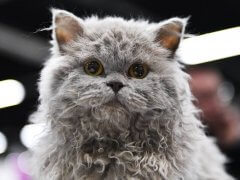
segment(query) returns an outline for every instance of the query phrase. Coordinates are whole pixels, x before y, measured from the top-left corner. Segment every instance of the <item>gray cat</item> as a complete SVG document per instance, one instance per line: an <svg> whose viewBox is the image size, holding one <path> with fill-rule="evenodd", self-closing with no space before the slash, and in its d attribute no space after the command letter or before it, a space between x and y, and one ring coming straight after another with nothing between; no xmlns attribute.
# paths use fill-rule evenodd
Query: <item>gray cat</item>
<svg viewBox="0 0 240 180"><path fill-rule="evenodd" d="M103 179L112 180L206 180L233 180L224 170L225 158L217 148L212 139L206 137L201 123L198 118L198 111L192 103L192 97L188 83L189 76L182 71L178 59L177 50L184 33L187 19L174 18L158 23L151 23L141 20L126 20L115 17L107 17L103 19L96 17L81 19L66 11L53 9L53 41L52 56L46 63L42 71L39 84L40 100L39 110L30 117L36 123L42 122L46 123L46 132L33 149L33 170L35 179L44 180L99 180Z"/></svg>

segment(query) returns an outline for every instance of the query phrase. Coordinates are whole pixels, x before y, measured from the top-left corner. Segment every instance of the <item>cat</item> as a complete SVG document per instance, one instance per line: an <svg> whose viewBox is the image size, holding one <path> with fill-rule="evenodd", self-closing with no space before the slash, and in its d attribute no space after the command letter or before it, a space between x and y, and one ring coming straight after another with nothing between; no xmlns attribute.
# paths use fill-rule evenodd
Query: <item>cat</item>
<svg viewBox="0 0 240 180"><path fill-rule="evenodd" d="M39 81L40 103L38 110L29 118L36 123L42 122L46 124L45 134L31 150L33 154L32 165L34 179L45 180L124 180L234 180L231 176L226 173L224 166L226 159L216 146L214 140L205 135L203 126L198 117L199 110L192 103L193 98L188 84L189 76L182 70L184 66L179 63L180 58L177 51L183 37L187 19L175 17L158 23L150 23L144 20L125 20L119 17L111 17L99 18L95 16L84 19L79 18L69 12L63 10L53 9L52 40L52 56L45 64Z"/></svg>

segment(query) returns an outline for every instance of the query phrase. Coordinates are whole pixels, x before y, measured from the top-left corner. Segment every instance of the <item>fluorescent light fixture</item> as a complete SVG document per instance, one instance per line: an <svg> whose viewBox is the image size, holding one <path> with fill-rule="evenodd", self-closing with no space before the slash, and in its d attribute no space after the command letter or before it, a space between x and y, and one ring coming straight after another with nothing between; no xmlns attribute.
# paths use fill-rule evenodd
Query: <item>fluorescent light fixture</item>
<svg viewBox="0 0 240 180"><path fill-rule="evenodd" d="M182 58L182 62L189 65L193 65L212 61L221 59L235 56L240 55L240 27L234 27L236 28L232 28L215 32L202 35L193 37L183 40L181 44L179 49L179 53Z"/></svg>
<svg viewBox="0 0 240 180"><path fill-rule="evenodd" d="M46 130L46 125L44 123L41 123L37 124L31 124L25 125L22 129L20 133L20 139L23 145L28 148L32 148L38 141L39 138L44 135L47 129Z"/></svg>
<svg viewBox="0 0 240 180"><path fill-rule="evenodd" d="M4 153L7 149L7 144L8 146L7 142L7 139L5 135L1 132L0 133L0 154Z"/></svg>
<svg viewBox="0 0 240 180"><path fill-rule="evenodd" d="M0 108L3 108L20 104L23 100L25 96L25 91L24 87L19 81L13 80L2 80L4 81L0 81Z"/></svg>

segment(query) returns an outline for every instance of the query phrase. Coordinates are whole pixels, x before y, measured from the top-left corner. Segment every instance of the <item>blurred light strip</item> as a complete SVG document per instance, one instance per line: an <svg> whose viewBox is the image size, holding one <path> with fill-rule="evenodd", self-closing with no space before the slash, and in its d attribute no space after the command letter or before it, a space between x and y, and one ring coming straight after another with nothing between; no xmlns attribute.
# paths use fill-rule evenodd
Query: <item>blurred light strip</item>
<svg viewBox="0 0 240 180"><path fill-rule="evenodd" d="M38 123L40 124L29 124L24 126L21 130L20 135L20 139L23 145L26 147L31 149L35 145L38 143L38 139L42 137L47 131L47 127L46 124L42 123Z"/></svg>
<svg viewBox="0 0 240 180"><path fill-rule="evenodd" d="M0 108L3 108L20 104L23 100L25 96L25 90L23 85L19 81L13 80L9 79L11 80L6 80L0 81Z"/></svg>
<svg viewBox="0 0 240 180"><path fill-rule="evenodd" d="M45 40L41 38L37 37L37 35L33 33L30 34L25 32L22 32L16 29L9 26L3 25L5 24L0 24L0 52L6 53L8 56L15 57L15 60L18 60L23 62L30 63L37 66L42 64L47 57L49 56L49 52L50 44Z"/></svg>
<svg viewBox="0 0 240 180"><path fill-rule="evenodd" d="M184 63L188 65L193 65L212 61L240 55L240 27L234 27L236 28L232 28L224 30L206 34L190 38L183 40L179 49L179 53L181 57L183 63Z"/></svg>
<svg viewBox="0 0 240 180"><path fill-rule="evenodd" d="M1 132L0 133L0 154L4 153L7 149L7 143L8 145L7 140L7 139L5 135Z"/></svg>

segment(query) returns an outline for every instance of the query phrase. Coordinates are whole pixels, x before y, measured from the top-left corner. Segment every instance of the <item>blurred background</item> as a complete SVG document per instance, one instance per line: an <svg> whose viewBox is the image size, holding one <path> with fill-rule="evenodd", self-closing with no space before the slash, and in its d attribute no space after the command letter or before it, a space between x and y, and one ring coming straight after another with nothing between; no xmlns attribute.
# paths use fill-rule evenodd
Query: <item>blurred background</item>
<svg viewBox="0 0 240 180"><path fill-rule="evenodd" d="M39 128L28 126L28 116L36 109L38 96L36 83L43 63L49 56L49 41L51 37L51 32L44 31L42 32L37 31L42 28L49 27L51 23L51 14L49 10L52 7L68 10L81 17L85 17L94 14L103 17L107 15L115 15L127 18L143 18L148 19L152 22L158 22L165 19L176 16L185 17L191 16L187 29L188 33L199 35L227 29L240 26L240 1L235 0L219 1L217 2L204 0L187 2L177 1L129 0L45 0L38 1L27 0L0 0L0 180L30 180L25 159L28 155L25 150L34 143L32 138L36 133L40 131ZM229 158L229 162L226 166L227 170L236 177L240 179L240 75L240 33L237 34L230 38L229 34L225 35L225 39L219 43L228 47L237 49L239 53L225 56L220 56L221 50L216 52L220 54L217 58L209 58L205 57L204 61L196 61L195 63L187 62L186 71L192 75L191 86L193 92L197 99L194 103L202 109L201 118L204 123L207 127L206 132L209 136L215 136L218 144L221 149ZM236 44L232 43L234 39L238 40ZM195 52L187 49L186 52ZM231 42L226 42L232 38ZM205 42L206 45L211 43ZM213 59L217 61L209 61Z"/></svg>

